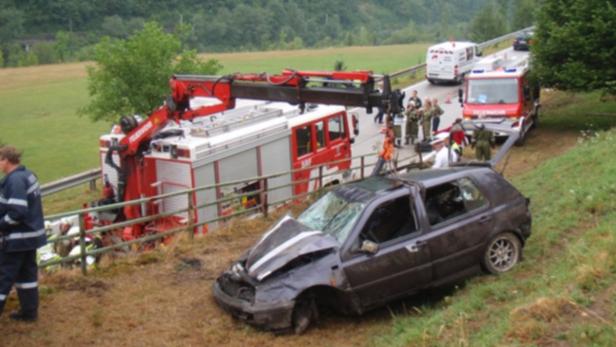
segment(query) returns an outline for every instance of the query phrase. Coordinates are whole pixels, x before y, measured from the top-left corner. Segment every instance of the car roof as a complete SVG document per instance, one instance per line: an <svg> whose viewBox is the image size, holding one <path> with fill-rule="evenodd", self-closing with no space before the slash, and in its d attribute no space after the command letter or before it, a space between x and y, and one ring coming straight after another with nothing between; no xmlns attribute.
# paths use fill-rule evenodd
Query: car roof
<svg viewBox="0 0 616 347"><path fill-rule="evenodd" d="M456 166L451 168L441 169L431 169L415 170L396 176L372 176L360 181L355 182L340 186L334 190L340 195L347 200L352 201L366 202L389 191L399 188L407 184L417 184L424 187L430 187L444 182L449 180L483 171L491 171L491 168L484 166Z"/></svg>

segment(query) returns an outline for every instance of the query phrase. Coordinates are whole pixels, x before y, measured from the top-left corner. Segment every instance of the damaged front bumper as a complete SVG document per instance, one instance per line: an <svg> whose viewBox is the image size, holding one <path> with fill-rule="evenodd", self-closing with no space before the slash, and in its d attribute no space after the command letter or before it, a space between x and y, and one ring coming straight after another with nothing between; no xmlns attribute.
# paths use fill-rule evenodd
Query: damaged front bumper
<svg viewBox="0 0 616 347"><path fill-rule="evenodd" d="M213 290L215 300L222 308L233 316L250 324L264 329L273 330L282 330L290 328L292 323L292 316L294 305L294 301L281 301L273 303L256 303L230 295L224 291L218 279L214 284Z"/></svg>

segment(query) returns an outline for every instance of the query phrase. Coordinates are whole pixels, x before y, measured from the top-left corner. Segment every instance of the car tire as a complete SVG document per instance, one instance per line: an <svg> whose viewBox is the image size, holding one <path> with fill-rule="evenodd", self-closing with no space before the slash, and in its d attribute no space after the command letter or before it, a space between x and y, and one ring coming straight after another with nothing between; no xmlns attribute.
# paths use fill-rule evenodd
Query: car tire
<svg viewBox="0 0 616 347"><path fill-rule="evenodd" d="M435 85L436 84L435 80L431 79L427 79L430 84Z"/></svg>
<svg viewBox="0 0 616 347"><path fill-rule="evenodd" d="M318 317L318 309L314 297L310 295L302 295L297 299L293 310L292 317L292 326L293 332L297 335L303 334L307 329L317 321Z"/></svg>
<svg viewBox="0 0 616 347"><path fill-rule="evenodd" d="M521 260L522 251L521 242L517 236L510 232L503 232L491 239L486 248L482 260L482 265L485 271L491 274L500 274L508 271L516 265Z"/></svg>

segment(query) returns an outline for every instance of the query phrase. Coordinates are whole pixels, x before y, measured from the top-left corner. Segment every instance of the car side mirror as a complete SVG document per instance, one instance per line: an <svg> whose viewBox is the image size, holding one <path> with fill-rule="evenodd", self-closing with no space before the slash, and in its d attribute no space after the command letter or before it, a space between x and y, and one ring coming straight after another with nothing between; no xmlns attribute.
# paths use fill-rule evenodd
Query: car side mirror
<svg viewBox="0 0 616 347"><path fill-rule="evenodd" d="M370 254L375 254L378 252L379 248L378 244L372 241L368 240L364 240L361 245L359 251L363 253Z"/></svg>

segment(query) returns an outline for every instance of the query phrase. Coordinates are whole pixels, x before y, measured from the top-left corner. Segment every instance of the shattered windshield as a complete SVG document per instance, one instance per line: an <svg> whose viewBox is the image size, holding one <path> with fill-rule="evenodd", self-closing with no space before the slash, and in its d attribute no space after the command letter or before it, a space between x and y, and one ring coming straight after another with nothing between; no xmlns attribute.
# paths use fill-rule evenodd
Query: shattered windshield
<svg viewBox="0 0 616 347"><path fill-rule="evenodd" d="M518 89L517 80L514 78L501 78L499 79L470 79L468 82L468 95L467 102L473 104L503 104L518 103Z"/></svg>
<svg viewBox="0 0 616 347"><path fill-rule="evenodd" d="M339 243L343 243L352 227L364 208L365 204L353 201L349 201L339 196L334 192L329 192L321 198L301 214L298 218L299 222L315 230L319 230L335 238Z"/></svg>

